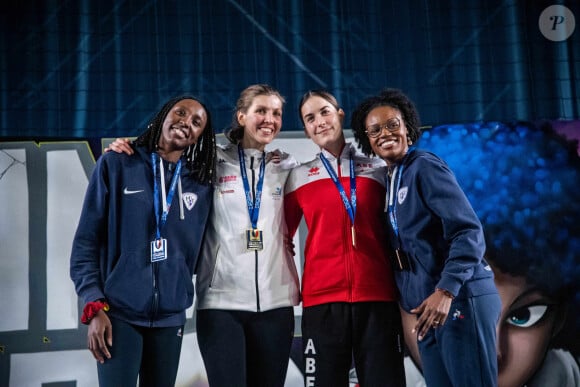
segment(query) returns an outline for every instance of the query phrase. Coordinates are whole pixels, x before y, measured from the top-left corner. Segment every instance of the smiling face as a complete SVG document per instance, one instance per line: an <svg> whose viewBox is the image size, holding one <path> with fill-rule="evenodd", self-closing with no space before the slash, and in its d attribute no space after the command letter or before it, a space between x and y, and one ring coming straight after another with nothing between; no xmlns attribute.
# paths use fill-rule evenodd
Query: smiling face
<svg viewBox="0 0 580 387"><path fill-rule="evenodd" d="M498 365L499 375L498 381L500 387L522 386L526 383L542 363L552 337L557 329L557 306L554 301L546 297L541 293L528 285L524 277L519 276L515 277L495 269L495 280L502 302L502 312L497 328Z"/></svg>
<svg viewBox="0 0 580 387"><path fill-rule="evenodd" d="M369 141L373 152L387 162L387 164L394 164L403 158L409 149L407 130L405 123L399 110L390 106L378 106L370 111L366 117L365 122L365 126L367 130L371 127L377 125L382 127L377 137L369 137ZM395 118L399 120L399 129L394 131L388 130L384 127Z"/></svg>
<svg viewBox="0 0 580 387"><path fill-rule="evenodd" d="M202 134L207 122L207 115L205 110L199 102L191 99L184 99L177 102L170 110L166 116L162 126L162 130L158 142L159 154L163 157L168 160L174 161L180 157L182 152L197 141Z"/></svg>
<svg viewBox="0 0 580 387"><path fill-rule="evenodd" d="M344 110L338 109L332 104L324 98L315 95L308 98L302 105L300 110L305 132L307 136L317 145L322 148L328 150L335 155L339 153L345 141L342 129L342 123L344 116Z"/></svg>
<svg viewBox="0 0 580 387"><path fill-rule="evenodd" d="M246 112L238 111L237 118L240 125L244 127L244 133L241 144L243 148L252 148L262 150L274 139L281 129L282 125L282 115L283 103L279 97L275 95L259 95L254 97L251 104Z"/></svg>

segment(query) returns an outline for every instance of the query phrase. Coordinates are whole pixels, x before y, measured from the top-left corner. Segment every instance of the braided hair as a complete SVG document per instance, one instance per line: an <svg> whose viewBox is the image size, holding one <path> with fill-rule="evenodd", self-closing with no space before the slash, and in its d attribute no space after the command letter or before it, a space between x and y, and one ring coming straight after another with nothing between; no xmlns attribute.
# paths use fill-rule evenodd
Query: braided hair
<svg viewBox="0 0 580 387"><path fill-rule="evenodd" d="M211 184L214 176L216 155L216 141L210 113L206 106L197 98L187 95L175 97L166 102L154 117L149 124L146 131L139 136L135 141L135 146L142 146L146 148L148 152L156 152L159 139L162 131L163 123L167 115L174 105L180 101L186 99L190 99L196 101L201 104L205 111L207 116L207 122L202 134L198 139L197 143L191 145L185 150L186 164L194 178L202 184Z"/></svg>
<svg viewBox="0 0 580 387"><path fill-rule="evenodd" d="M247 87L241 92L236 104L229 130L225 134L226 138L233 144L236 144L242 140L244 133L244 127L239 123L237 115L239 111L246 113L257 96L264 95L268 96L272 95L278 97L283 105L285 101L284 97L275 89L269 85L265 84L255 84Z"/></svg>

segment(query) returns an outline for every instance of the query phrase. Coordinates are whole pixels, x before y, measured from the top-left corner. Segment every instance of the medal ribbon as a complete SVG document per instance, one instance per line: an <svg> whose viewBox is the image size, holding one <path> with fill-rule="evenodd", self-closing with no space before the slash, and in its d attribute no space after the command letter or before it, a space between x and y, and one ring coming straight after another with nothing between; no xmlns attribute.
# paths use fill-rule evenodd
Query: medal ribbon
<svg viewBox="0 0 580 387"><path fill-rule="evenodd" d="M154 181L154 206L156 222L156 239L160 239L161 235L160 230L166 222L177 184L179 180L181 167L181 159L177 162L175 171L171 181L169 191L166 198L165 189L165 176L163 164L163 160L160 159L157 153L152 153L151 156ZM161 189L161 201L163 204L162 210L159 209L159 184L157 178L157 174L156 165L159 158L160 179L162 184Z"/></svg>
<svg viewBox="0 0 580 387"><path fill-rule="evenodd" d="M240 163L240 168L244 187L248 211L253 230L257 230L257 224L261 202L261 198L264 178L266 153L264 151L260 165L259 174L255 198L252 200L250 188L247 174L243 148L238 143L238 151Z"/></svg>
<svg viewBox="0 0 580 387"><path fill-rule="evenodd" d="M341 183L338 178L337 174L332 167L322 152L320 154L320 158L325 168L330 176L336 187L341 197L343 203L351 220L351 224L354 225L354 221L356 212L356 179L352 154L350 156L350 183L351 193L350 202L343 187Z"/></svg>
<svg viewBox="0 0 580 387"><path fill-rule="evenodd" d="M404 167L404 162L408 157L415 149L414 147L409 149L407 153L399 165L396 166L391 177L390 185L388 179L388 175L385 176L385 183L389 190L388 207L388 211L389 219L393 229L394 233L398 240L399 236L399 232L396 217L396 202L394 199L395 193L399 191L401 180L402 174ZM396 185L395 184L395 179L397 180Z"/></svg>

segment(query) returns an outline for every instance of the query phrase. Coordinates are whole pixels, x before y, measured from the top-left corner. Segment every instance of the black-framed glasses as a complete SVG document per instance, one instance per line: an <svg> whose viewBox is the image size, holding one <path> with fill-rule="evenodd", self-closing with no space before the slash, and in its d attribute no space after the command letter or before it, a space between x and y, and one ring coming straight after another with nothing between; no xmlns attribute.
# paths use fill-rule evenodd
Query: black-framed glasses
<svg viewBox="0 0 580 387"><path fill-rule="evenodd" d="M379 136L383 129L387 129L391 133L398 131L400 128L400 121L398 117L394 117L384 122L386 123L372 125L367 127L365 132L369 137L374 138Z"/></svg>

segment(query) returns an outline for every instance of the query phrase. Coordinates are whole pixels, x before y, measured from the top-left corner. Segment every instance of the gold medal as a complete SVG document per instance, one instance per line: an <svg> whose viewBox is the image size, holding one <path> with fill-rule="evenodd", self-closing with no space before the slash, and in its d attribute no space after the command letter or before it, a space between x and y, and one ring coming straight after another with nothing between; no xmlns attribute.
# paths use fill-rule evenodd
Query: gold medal
<svg viewBox="0 0 580 387"><path fill-rule="evenodd" d="M246 231L247 243L247 250L261 251L263 248L263 238L262 231L257 229L251 229Z"/></svg>
<svg viewBox="0 0 580 387"><path fill-rule="evenodd" d="M400 249L395 249L394 251L397 261L397 269L401 271L404 271L411 270L411 262L410 262L408 257L404 251Z"/></svg>

